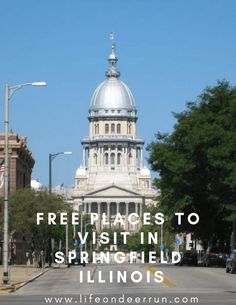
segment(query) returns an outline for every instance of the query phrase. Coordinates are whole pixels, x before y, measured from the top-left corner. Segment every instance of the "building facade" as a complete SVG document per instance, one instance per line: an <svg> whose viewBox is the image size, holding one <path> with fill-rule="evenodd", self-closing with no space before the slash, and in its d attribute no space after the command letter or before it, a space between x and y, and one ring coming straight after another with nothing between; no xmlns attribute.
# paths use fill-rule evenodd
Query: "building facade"
<svg viewBox="0 0 236 305"><path fill-rule="evenodd" d="M32 171L35 161L32 156L31 152L27 146L27 138L23 137L19 137L16 133L10 132L9 135L9 156L10 154L9 161L9 191L11 192L17 188L21 188L30 187L31 183L31 177ZM4 167L4 153L5 147L4 149L5 142L4 133L0 133L0 163L3 163ZM0 189L0 196L3 196L3 192L4 188L2 186ZM2 178L4 172L1 172Z"/></svg>
<svg viewBox="0 0 236 305"><path fill-rule="evenodd" d="M140 225L130 225L127 220L129 214L137 212L141 217L144 205L150 203L155 194L152 188L150 171L143 164L143 152L144 140L137 136L137 111L134 98L130 90L126 84L120 80L120 73L117 68L117 59L114 40L112 42L112 48L111 53L108 58L109 67L106 73L107 79L98 86L92 96L88 117L89 123L89 136L82 140L83 152L83 161L80 167L76 170L74 193L73 192L74 204L74 208L88 214L92 212L100 215L105 214L111 228L114 224L114 220L117 213L121 213L125 224L121 225L122 229L129 231L137 231ZM105 228L100 219L96 225L98 232Z"/></svg>

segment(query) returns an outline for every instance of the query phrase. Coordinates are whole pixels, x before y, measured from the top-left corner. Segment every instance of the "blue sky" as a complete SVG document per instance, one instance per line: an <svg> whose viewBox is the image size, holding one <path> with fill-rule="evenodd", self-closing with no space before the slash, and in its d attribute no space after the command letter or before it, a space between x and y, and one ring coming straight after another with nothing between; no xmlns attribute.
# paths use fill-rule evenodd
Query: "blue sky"
<svg viewBox="0 0 236 305"><path fill-rule="evenodd" d="M27 87L17 92L11 100L10 111L10 128L22 136L27 136L30 148L36 161L33 177L38 178L44 185L48 185L48 154L66 150L74 151L72 156L58 156L53 163L53 185L64 183L69 186L73 184L75 172L81 161L82 153L80 141L88 132L87 114L91 96L97 85L104 80L107 67L107 57L110 51L109 31L115 33L121 78L133 92L138 110L138 135L143 137L148 144L157 131L170 132L175 122L171 112L184 111L186 102L195 99L207 85L216 85L217 80L225 79L236 85L236 2L232 0L190 0L116 0L42 0L38 1L26 0L1 1L0 14L0 130L4 131L4 87L6 83L12 84L42 80L48 82L48 87L44 88Z"/></svg>

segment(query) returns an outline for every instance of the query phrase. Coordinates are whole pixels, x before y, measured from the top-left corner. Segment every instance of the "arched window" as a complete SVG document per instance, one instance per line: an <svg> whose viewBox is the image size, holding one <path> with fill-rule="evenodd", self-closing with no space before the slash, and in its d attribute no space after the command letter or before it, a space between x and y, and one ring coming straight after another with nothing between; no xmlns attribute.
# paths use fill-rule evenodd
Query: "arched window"
<svg viewBox="0 0 236 305"><path fill-rule="evenodd" d="M113 152L111 155L111 165L114 165L115 163L115 154Z"/></svg>
<svg viewBox="0 0 236 305"><path fill-rule="evenodd" d="M117 124L117 134L120 134L121 132L121 124L119 124L121 123Z"/></svg>
<svg viewBox="0 0 236 305"><path fill-rule="evenodd" d="M111 125L111 133L115 133L115 124L113 122Z"/></svg>
<svg viewBox="0 0 236 305"><path fill-rule="evenodd" d="M99 133L98 132L98 125L96 124L94 125L95 129L95 134Z"/></svg>
<svg viewBox="0 0 236 305"><path fill-rule="evenodd" d="M109 132L109 124L106 123L105 126L105 134L108 134Z"/></svg>
<svg viewBox="0 0 236 305"><path fill-rule="evenodd" d="M105 162L104 162L107 166L108 164L108 156L107 152L104 156L105 161L104 159Z"/></svg>
<svg viewBox="0 0 236 305"><path fill-rule="evenodd" d="M121 154L119 152L117 155L117 164L120 165L121 163Z"/></svg>

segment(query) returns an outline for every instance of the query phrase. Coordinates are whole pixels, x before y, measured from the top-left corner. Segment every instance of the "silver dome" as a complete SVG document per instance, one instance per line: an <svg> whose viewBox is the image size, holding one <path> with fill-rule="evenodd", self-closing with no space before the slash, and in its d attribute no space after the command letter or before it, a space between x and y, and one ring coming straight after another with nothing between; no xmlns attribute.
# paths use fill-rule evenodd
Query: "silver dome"
<svg viewBox="0 0 236 305"><path fill-rule="evenodd" d="M92 97L90 105L89 114L89 118L95 117L102 116L118 116L131 117L136 118L136 110L134 98L129 88L119 79L120 73L117 69L117 64L118 58L117 58L115 50L114 36L112 33L112 48L111 53L108 58L109 65L110 65L106 73L107 79L98 86L95 91Z"/></svg>
<svg viewBox="0 0 236 305"><path fill-rule="evenodd" d="M90 106L90 110L99 110L103 109L124 110L128 110L132 111L135 110L135 103L134 98L129 88L119 79L114 77L110 77L99 85L96 89L92 97Z"/></svg>

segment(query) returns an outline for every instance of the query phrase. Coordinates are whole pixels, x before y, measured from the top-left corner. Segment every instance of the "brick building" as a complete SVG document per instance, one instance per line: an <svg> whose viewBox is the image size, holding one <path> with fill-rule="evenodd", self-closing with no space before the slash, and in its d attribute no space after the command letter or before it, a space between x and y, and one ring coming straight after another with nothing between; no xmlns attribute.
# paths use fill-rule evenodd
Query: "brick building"
<svg viewBox="0 0 236 305"><path fill-rule="evenodd" d="M19 137L16 133L11 132L9 135L9 152L10 156L9 161L9 190L10 192L18 188L30 187L31 179L31 175L35 160L33 159L31 151L27 148L27 138L23 137ZM4 158L4 145L5 141L4 137L4 133L0 133L0 163ZM0 190L0 196L3 196L4 189L2 187Z"/></svg>

